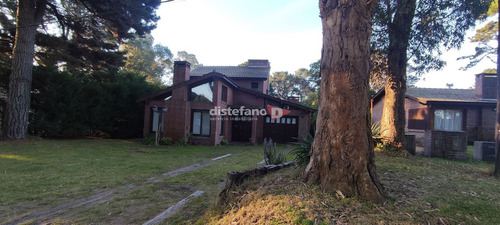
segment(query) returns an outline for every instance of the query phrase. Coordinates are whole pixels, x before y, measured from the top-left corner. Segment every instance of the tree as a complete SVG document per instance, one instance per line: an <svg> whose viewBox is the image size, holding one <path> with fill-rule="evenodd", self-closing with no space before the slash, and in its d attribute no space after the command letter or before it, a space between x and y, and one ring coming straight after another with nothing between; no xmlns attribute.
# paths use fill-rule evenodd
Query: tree
<svg viewBox="0 0 500 225"><path fill-rule="evenodd" d="M460 47L463 41L465 32L468 28L474 25L477 18L486 11L489 3L481 0L400 0L385 0L378 3L374 15L374 30L372 38L372 48L387 57L387 68L385 72L385 96L382 121L381 122L381 134L384 142L399 148L403 146L405 129L405 116L404 105L407 82L407 67L417 75L430 70L442 68L446 63L439 58L443 46L447 49Z"/></svg>
<svg viewBox="0 0 500 225"><path fill-rule="evenodd" d="M177 53L177 57L175 57L174 61L186 61L190 63L191 65L191 69L194 69L199 66L203 66L203 65L199 63L196 57L196 55L188 53L189 52L183 51L178 51Z"/></svg>
<svg viewBox="0 0 500 225"><path fill-rule="evenodd" d="M151 35L147 35L142 38L136 38L128 41L121 46L121 48L125 53L125 64L122 68L123 70L141 75L147 78L148 82L161 83L162 78L168 74L171 71L173 63L172 59L173 55L168 47L159 44L153 45L154 40Z"/></svg>
<svg viewBox="0 0 500 225"><path fill-rule="evenodd" d="M315 84L308 81L308 69L301 68L294 73L296 74L291 74L287 72L282 71L273 73L270 79L270 84L272 88L270 94L274 96L282 99L286 99L293 96L298 97L301 101L305 99L305 97L309 95L309 93L314 92L314 87L310 86Z"/></svg>
<svg viewBox="0 0 500 225"><path fill-rule="evenodd" d="M490 21L484 26L476 30L476 34L469 40L473 43L477 43L478 45L475 49L475 54L471 55L459 57L458 60L462 60L465 59L469 60L468 64L460 69L466 70L475 66L480 62L485 59L487 59L495 63L497 62L496 58L498 45L495 43L498 38L498 21ZM479 19L484 19L488 17L493 16L498 13L498 1L493 0L487 12Z"/></svg>
<svg viewBox="0 0 500 225"><path fill-rule="evenodd" d="M321 83L320 70L320 66L321 60L318 60L310 65L307 74L307 80L311 90L301 102L302 104L312 108L318 109L319 99L319 91ZM315 112L313 115L313 121L311 122L315 122L317 114Z"/></svg>
<svg viewBox="0 0 500 225"><path fill-rule="evenodd" d="M59 71L54 67L39 67L34 67L33 76L31 110L29 129L30 134L46 137L58 137L105 136L115 138L136 138L142 136L144 119L144 105L135 100L140 97L162 89L158 85L147 82L145 77L135 73L113 71L97 72L83 76L75 76L66 71Z"/></svg>
<svg viewBox="0 0 500 225"><path fill-rule="evenodd" d="M381 121L381 128L380 132L384 142L391 143L396 147L402 147L404 141L405 127L405 113L404 109L406 88L406 67L408 58L407 53L410 37L411 28L416 6L416 0L399 0L397 3L393 20L390 26L388 26L389 40L389 45L387 49L387 76L385 84L385 94L383 111L383 115Z"/></svg>
<svg viewBox="0 0 500 225"><path fill-rule="evenodd" d="M100 1L96 0L82 0L77 2L66 0L59 1L51 0L19 0L17 6L15 42L13 48L11 72L9 79L9 87L5 118L3 125L4 131L3 135L5 139L25 139L27 131L30 102L30 97L35 40L38 28L42 23L44 18L55 18L63 33L74 36L76 40L86 42L88 34L92 34L94 40L100 40L102 32L110 34L119 41L123 39L132 38L134 33L141 35L148 33L155 28L155 23L159 18L155 13L155 9L161 4L160 0L123 1L119 0ZM106 29L96 30L103 27Z"/></svg>
<svg viewBox="0 0 500 225"><path fill-rule="evenodd" d="M320 99L316 135L312 147L311 159L305 171L305 177L308 182L318 184L325 191L339 191L348 196L359 196L364 199L375 202L384 202L383 189L377 178L374 161L373 142L371 135L369 120L369 98L368 100L370 50L369 39L371 31L372 8L375 3L371 1L360 0L344 1L329 1L319 0L320 13L323 29L323 44L321 64L321 77Z"/></svg>

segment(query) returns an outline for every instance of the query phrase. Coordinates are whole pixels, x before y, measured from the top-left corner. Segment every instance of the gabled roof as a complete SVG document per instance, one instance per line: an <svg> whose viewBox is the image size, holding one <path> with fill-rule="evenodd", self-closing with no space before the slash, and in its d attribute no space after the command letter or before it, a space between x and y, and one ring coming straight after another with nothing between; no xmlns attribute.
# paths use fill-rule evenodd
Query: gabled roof
<svg viewBox="0 0 500 225"><path fill-rule="evenodd" d="M202 82L209 79L216 77L225 81L231 86L236 89L240 91L246 92L260 97L278 102L285 104L305 110L312 112L317 110L294 102L293 102L274 97L269 95L246 88L240 87L231 79L224 75L217 72L212 72L202 76L191 79L169 87L163 90L144 96L136 101L139 102L143 102L149 99L168 94L174 90L180 87L193 84Z"/></svg>
<svg viewBox="0 0 500 225"><path fill-rule="evenodd" d="M211 72L215 72L223 74L230 78L255 78L268 79L270 72L270 66L200 66L190 71L190 76L197 77L202 76L206 74Z"/></svg>
<svg viewBox="0 0 500 225"><path fill-rule="evenodd" d="M137 102L142 102L148 99L154 98L168 93L180 87L193 84L194 83L202 82L202 81L216 77L221 79L225 81L233 87L237 87L236 83L235 83L231 80L222 74L216 72L213 72L206 74L203 76L188 80L169 87L160 91L144 96L138 99Z"/></svg>
<svg viewBox="0 0 500 225"><path fill-rule="evenodd" d="M432 101L437 102L435 101L457 102L473 102L482 101L481 99L475 96L475 89L449 89L427 88L408 88L406 94L406 95L414 97L422 101Z"/></svg>
<svg viewBox="0 0 500 225"><path fill-rule="evenodd" d="M425 104L432 102L447 103L496 103L496 100L487 99L483 99L476 97L476 93L474 89L466 89L432 88L407 88L406 94L406 98L411 98L419 101L420 103ZM381 97L385 95L385 91L386 90L382 89L372 98L375 102L381 99Z"/></svg>

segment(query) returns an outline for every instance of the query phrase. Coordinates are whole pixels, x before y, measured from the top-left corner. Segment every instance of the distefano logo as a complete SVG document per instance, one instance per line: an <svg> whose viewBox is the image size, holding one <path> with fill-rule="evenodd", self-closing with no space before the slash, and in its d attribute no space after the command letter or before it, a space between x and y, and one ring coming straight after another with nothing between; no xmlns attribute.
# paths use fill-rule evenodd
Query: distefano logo
<svg viewBox="0 0 500 225"><path fill-rule="evenodd" d="M290 110L282 109L282 108L270 105L266 105L267 109L267 113L265 109L249 109L244 107L246 106L242 106L239 108L232 108L230 107L226 108L222 108L218 106L213 108L214 109L210 109L209 114L212 116L265 116L269 115L273 121L279 119L284 116L290 113Z"/></svg>
<svg viewBox="0 0 500 225"><path fill-rule="evenodd" d="M269 105L267 105L268 113L273 121L279 119L284 116L290 113L290 110L283 109L275 106Z"/></svg>

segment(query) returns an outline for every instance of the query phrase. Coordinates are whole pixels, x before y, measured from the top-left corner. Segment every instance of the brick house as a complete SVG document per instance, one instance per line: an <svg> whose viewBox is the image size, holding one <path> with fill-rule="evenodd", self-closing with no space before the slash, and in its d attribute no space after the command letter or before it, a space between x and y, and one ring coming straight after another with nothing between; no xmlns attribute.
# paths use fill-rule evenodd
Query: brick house
<svg viewBox="0 0 500 225"><path fill-rule="evenodd" d="M144 130L144 136L155 134L159 121L163 120L163 137L169 137L175 140L187 140L194 144L217 145L224 139L231 142L246 142L252 141L260 142L265 138L271 138L276 141L281 142L294 141L293 137L303 137L308 135L311 120L311 116L314 110L294 102L268 96L270 67L268 60L249 60L248 66L201 66L191 71L189 62L177 61L174 65L173 85L163 90L144 97L138 100L145 103ZM268 105L278 107L286 110L290 113L274 121L269 115L263 115L266 111ZM161 107L168 106L163 119L159 119L153 112L153 106ZM229 113L236 109L237 113Z"/></svg>
<svg viewBox="0 0 500 225"><path fill-rule="evenodd" d="M496 114L496 74L482 73L476 75L476 82L475 89L445 89L423 88L408 88L405 101L406 121L406 131L411 134L415 134L419 138L423 138L426 131L432 130L443 131L466 131L469 143L473 141L494 141L494 130ZM385 91L381 89L372 99L372 121L381 121Z"/></svg>

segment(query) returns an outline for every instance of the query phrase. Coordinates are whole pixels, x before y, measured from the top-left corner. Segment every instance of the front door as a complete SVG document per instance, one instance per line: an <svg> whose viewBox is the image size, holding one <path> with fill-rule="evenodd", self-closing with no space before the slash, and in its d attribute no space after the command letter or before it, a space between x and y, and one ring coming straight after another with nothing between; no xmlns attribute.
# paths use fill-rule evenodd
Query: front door
<svg viewBox="0 0 500 225"><path fill-rule="evenodd" d="M232 120L232 141L246 142L250 142L249 141L251 137L252 125L252 121L251 117L233 117Z"/></svg>

